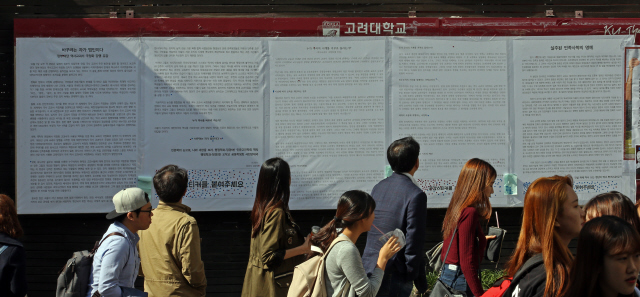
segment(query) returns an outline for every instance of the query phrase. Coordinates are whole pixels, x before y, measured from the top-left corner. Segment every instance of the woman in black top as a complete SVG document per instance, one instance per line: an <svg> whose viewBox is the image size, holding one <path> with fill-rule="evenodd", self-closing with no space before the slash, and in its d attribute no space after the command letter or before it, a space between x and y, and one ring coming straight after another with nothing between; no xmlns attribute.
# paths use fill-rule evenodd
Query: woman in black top
<svg viewBox="0 0 640 297"><path fill-rule="evenodd" d="M0 193L0 296L13 297L24 297L27 293L26 268L26 259L24 249L22 245L17 239L23 232L18 220L15 206L10 197Z"/></svg>
<svg viewBox="0 0 640 297"><path fill-rule="evenodd" d="M634 227L619 217L605 215L588 221L581 230L578 242L577 254L570 273L570 280L566 296L595 297L637 297L640 292L635 286L637 276L640 271L640 235Z"/></svg>

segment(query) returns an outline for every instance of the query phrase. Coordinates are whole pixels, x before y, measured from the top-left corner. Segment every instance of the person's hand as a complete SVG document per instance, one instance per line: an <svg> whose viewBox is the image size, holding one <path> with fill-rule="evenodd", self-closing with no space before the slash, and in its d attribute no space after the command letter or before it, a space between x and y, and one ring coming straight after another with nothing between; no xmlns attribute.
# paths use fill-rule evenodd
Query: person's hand
<svg viewBox="0 0 640 297"><path fill-rule="evenodd" d="M377 267L384 271L386 267L388 260L400 250L400 246L397 241L397 236L392 236L382 247L379 252L377 263Z"/></svg>
<svg viewBox="0 0 640 297"><path fill-rule="evenodd" d="M307 254L307 253L311 252L311 234L310 234L305 237L305 241L301 246L301 247L303 250L303 254Z"/></svg>
<svg viewBox="0 0 640 297"><path fill-rule="evenodd" d="M494 239L498 236L494 235L489 235L485 236L485 237L487 241L491 239Z"/></svg>
<svg viewBox="0 0 640 297"><path fill-rule="evenodd" d="M387 261L400 250L400 246L398 242L398 238L396 236L392 236L383 246L380 250L379 258L380 257L381 257L386 261Z"/></svg>
<svg viewBox="0 0 640 297"><path fill-rule="evenodd" d="M639 60L636 58L632 58L629 62L629 67L632 68L636 67L636 66L640 65L640 60Z"/></svg>

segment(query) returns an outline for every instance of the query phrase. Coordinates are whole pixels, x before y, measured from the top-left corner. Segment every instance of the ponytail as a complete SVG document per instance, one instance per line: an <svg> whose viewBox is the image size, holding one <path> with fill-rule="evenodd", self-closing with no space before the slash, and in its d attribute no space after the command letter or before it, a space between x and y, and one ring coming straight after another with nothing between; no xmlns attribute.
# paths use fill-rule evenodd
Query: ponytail
<svg viewBox="0 0 640 297"><path fill-rule="evenodd" d="M320 248L324 252L326 252L330 245L333 241L338 236L337 227L337 223L335 219L330 221L330 222L320 229L320 231L313 235L311 239L311 243L316 246ZM311 257L315 255L309 255Z"/></svg>
<svg viewBox="0 0 640 297"><path fill-rule="evenodd" d="M313 245L318 247L325 253L333 241L337 238L338 234L337 228L345 228L350 226L360 220L368 217L372 214L376 207L375 202L371 196L365 192L356 190L346 192L340 197L335 217L315 234L311 237L311 242ZM310 253L309 258L314 256L318 253Z"/></svg>

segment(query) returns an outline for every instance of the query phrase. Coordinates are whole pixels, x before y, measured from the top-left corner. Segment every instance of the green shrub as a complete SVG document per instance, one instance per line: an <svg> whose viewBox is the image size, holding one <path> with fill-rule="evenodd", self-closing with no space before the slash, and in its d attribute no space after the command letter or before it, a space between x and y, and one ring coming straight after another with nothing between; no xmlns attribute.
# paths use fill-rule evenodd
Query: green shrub
<svg viewBox="0 0 640 297"><path fill-rule="evenodd" d="M506 276L506 271L497 269L485 269L487 270L482 270L480 274L480 278L482 285L485 290L489 289L497 280L504 276Z"/></svg>
<svg viewBox="0 0 640 297"><path fill-rule="evenodd" d="M426 277L428 286L428 290L432 290L438 278L439 274L438 272L427 272Z"/></svg>

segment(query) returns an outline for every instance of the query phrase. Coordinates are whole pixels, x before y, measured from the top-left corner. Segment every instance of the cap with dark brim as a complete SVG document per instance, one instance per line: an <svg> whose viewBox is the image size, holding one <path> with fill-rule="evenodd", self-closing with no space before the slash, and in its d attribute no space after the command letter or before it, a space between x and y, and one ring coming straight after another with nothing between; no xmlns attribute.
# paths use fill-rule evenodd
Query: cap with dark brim
<svg viewBox="0 0 640 297"><path fill-rule="evenodd" d="M134 187L121 190L113 196L114 210L107 214L106 217L108 219L112 219L122 215L140 208L149 202L148 198L143 190L139 188Z"/></svg>
<svg viewBox="0 0 640 297"><path fill-rule="evenodd" d="M119 213L115 210L112 211L106 215L106 219L109 219L110 220L115 218L121 215L125 214L127 213Z"/></svg>

